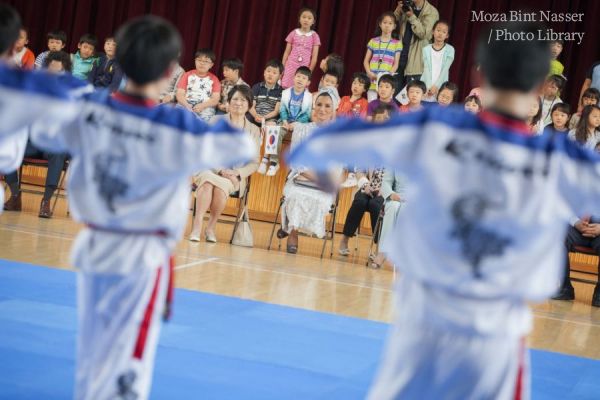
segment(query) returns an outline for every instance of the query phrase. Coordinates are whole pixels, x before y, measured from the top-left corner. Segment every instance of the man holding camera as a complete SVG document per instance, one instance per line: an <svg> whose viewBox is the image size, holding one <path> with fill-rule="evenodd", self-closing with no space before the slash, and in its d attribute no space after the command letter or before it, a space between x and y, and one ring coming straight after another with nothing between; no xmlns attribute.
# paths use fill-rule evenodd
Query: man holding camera
<svg viewBox="0 0 600 400"><path fill-rule="evenodd" d="M437 9L426 0L405 0L399 1L394 13L398 20L399 32L403 47L400 59L397 78L399 83L396 90L399 91L410 81L420 79L423 72L424 66L422 55L423 48L429 44L432 37L432 32L433 26L439 18L439 13Z"/></svg>

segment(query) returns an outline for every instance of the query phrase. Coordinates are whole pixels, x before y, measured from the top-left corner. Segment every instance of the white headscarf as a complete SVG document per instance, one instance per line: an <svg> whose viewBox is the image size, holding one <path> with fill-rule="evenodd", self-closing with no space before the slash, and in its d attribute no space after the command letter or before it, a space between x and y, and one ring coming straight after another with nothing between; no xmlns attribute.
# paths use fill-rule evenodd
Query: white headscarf
<svg viewBox="0 0 600 400"><path fill-rule="evenodd" d="M320 88L316 97L318 98L321 94L327 94L331 97L333 104L334 111L335 110L337 110L340 100L339 94L336 88L328 87L322 87L321 90Z"/></svg>

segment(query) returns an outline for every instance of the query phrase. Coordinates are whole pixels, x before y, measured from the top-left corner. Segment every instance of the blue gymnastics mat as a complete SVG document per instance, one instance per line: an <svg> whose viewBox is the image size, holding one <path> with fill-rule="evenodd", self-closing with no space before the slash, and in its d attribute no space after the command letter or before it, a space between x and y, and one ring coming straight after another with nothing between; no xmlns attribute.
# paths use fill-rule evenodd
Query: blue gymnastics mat
<svg viewBox="0 0 600 400"><path fill-rule="evenodd" d="M177 289L173 321L163 326L156 363L151 399L364 399L374 374L388 325L371 321L186 290ZM0 399L69 399L72 395L76 326L75 289L75 272L0 260ZM532 391L534 399L600 399L600 361L541 351L532 350Z"/></svg>

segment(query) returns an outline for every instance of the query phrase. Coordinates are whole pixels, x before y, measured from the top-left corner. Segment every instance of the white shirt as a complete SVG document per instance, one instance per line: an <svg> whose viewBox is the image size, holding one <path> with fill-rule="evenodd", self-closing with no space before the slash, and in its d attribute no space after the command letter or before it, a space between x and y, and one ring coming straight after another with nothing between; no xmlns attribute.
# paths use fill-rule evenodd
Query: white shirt
<svg viewBox="0 0 600 400"><path fill-rule="evenodd" d="M445 47L445 46L438 51L431 45L431 51L432 73L432 82L436 82L440 75L442 67L442 63Z"/></svg>

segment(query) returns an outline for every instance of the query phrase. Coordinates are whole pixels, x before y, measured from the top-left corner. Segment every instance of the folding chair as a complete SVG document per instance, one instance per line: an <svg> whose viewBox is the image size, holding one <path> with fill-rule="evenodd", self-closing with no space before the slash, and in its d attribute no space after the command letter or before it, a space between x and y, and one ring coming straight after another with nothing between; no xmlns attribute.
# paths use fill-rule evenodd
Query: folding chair
<svg viewBox="0 0 600 400"><path fill-rule="evenodd" d="M381 209L376 222L375 229L372 236L369 247L369 253L367 258L366 265L368 267L371 260L379 251L379 245L381 232L384 218L385 214L385 203ZM376 251L377 252L373 253L373 246L376 245ZM377 237L377 242L374 241Z"/></svg>
<svg viewBox="0 0 600 400"><path fill-rule="evenodd" d="M243 210L247 207L248 201L248 195L250 190L251 184L251 177L248 177L246 187L244 193L240 196L240 192L230 195L231 198L238 198L238 209L236 214L236 218L230 241L230 245L231 244L236 231L239 225L239 220L242 214ZM196 214L196 199L194 195L197 188L196 184L192 184L191 188L192 194L192 218L194 218ZM219 222L230 223L232 221L227 220L219 220Z"/></svg>
<svg viewBox="0 0 600 400"><path fill-rule="evenodd" d="M27 189L22 189L21 186L23 182L23 167L27 166L42 167L48 168L48 161L43 159L31 158L24 158L18 172L19 178L19 190L24 193L39 194L43 195L45 191L41 190ZM69 163L69 159L67 158L64 163L61 174L56 191L55 191L53 204L51 210L53 214L59 197L66 198L66 195L60 194L67 174Z"/></svg>
<svg viewBox="0 0 600 400"><path fill-rule="evenodd" d="M335 234L335 223L336 219L339 200L339 193L338 191L334 202L331 206L329 212L330 218L330 225L329 230L326 230L326 233L323 239L323 244L321 253L320 258L322 259L324 255L325 250L327 241L331 240L331 244L330 259L333 255L334 242ZM275 230L277 225L282 225L278 222L282 206L285 200L285 196L282 196L279 203L275 218L273 222L272 229L267 250L270 251ZM281 239L279 239L278 245L278 249L281 250ZM310 235L301 234L301 235L310 237L314 235Z"/></svg>

